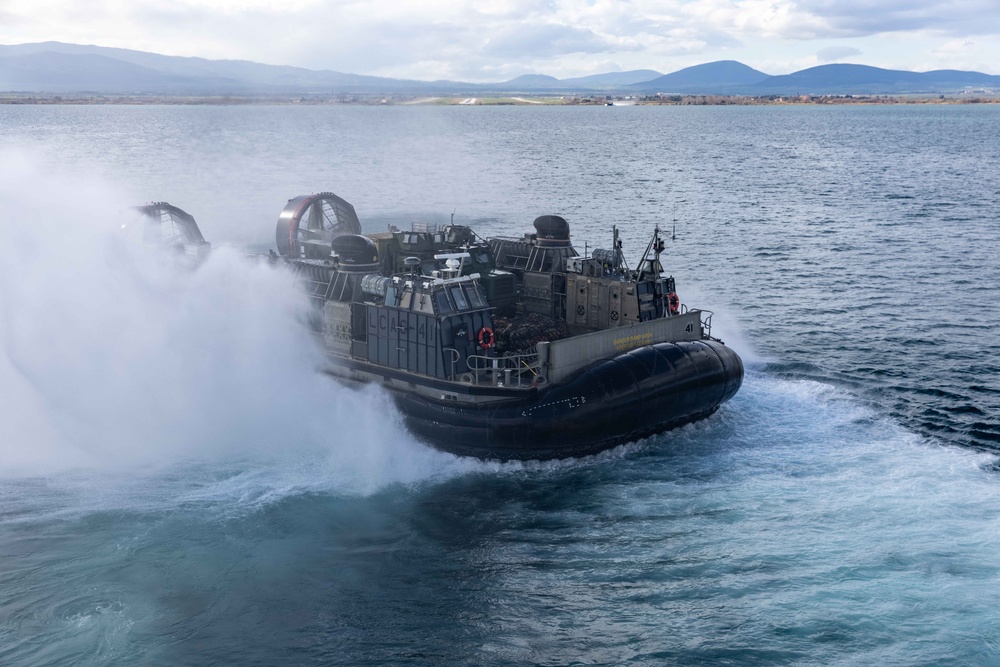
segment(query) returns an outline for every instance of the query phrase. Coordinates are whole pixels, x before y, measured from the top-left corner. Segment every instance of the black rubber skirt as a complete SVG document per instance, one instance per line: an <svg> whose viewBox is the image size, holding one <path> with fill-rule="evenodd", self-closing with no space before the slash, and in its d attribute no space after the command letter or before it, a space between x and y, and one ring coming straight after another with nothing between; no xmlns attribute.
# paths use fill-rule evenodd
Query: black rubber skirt
<svg viewBox="0 0 1000 667"><path fill-rule="evenodd" d="M542 460L582 456L668 430L711 415L740 389L744 373L742 360L732 349L714 341L688 341L645 346L589 366L570 380L533 393L530 397L473 404L434 400L417 394L399 393L394 396L411 432L435 447L458 455L497 460Z"/></svg>

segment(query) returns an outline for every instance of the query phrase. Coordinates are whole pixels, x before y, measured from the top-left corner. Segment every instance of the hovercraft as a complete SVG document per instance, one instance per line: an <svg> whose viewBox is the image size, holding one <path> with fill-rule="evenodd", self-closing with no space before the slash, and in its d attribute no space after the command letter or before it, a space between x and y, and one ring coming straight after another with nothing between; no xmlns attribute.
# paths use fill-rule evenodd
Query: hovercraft
<svg viewBox="0 0 1000 667"><path fill-rule="evenodd" d="M387 232L363 235L354 207L331 192L292 198L279 217L275 240L285 264L299 275L315 306L313 325L328 357L327 373L349 384L376 383L392 395L410 430L429 445L459 455L498 460L554 459L587 455L710 416L740 389L744 372L741 357L711 334L711 312L690 308L678 296L673 276L664 274L661 258L665 245L658 227L636 267L626 265L616 227L612 229L612 247L581 256L571 243L569 223L561 217L547 214L534 220L534 231L517 238L481 238L466 225L415 225L407 232L391 226Z"/></svg>

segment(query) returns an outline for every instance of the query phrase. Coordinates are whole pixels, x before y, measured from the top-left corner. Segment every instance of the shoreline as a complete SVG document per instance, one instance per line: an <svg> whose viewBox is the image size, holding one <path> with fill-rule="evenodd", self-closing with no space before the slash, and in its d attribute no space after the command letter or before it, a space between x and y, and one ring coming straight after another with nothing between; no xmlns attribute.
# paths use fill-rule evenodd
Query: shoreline
<svg viewBox="0 0 1000 667"><path fill-rule="evenodd" d="M181 105L239 106L256 105L294 106L596 106L765 106L861 104L868 105L905 104L1000 104L1000 94L862 95L726 96L721 95L583 96L530 95L526 94L481 97L451 96L308 95L300 96L256 95L237 96L223 95L121 95L81 94L67 95L16 93L0 93L0 105Z"/></svg>

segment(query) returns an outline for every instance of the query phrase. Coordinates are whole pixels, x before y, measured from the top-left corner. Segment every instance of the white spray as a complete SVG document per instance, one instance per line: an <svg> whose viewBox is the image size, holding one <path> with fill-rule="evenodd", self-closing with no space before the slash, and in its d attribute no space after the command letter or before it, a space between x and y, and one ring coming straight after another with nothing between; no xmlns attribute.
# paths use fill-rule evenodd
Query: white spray
<svg viewBox="0 0 1000 667"><path fill-rule="evenodd" d="M22 153L0 154L5 173L0 180L0 381L0 476L50 470L54 467L95 466L104 470L167 465L195 460L252 458L261 461L307 461L316 479L369 491L387 483L415 481L467 466L413 441L401 426L388 398L376 392L344 389L317 371L323 360L303 322L308 304L288 273L247 261L238 250L216 247L207 261L195 271L180 270L167 259L121 230L135 220L126 207L137 200L96 179L53 171Z"/></svg>

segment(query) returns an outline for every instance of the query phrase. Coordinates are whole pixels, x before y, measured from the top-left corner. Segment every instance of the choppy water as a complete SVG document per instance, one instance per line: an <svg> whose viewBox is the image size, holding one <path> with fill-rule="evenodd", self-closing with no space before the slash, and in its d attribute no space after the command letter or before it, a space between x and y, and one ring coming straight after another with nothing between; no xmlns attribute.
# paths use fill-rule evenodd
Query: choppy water
<svg viewBox="0 0 1000 667"><path fill-rule="evenodd" d="M873 664L995 664L1000 662L1000 483L993 453L1000 439L1000 382L996 202L1000 193L1000 107L586 108L0 107L4 155L0 188L0 387L0 664ZM328 188L352 201L369 229L408 219L473 221L485 233L527 230L536 214L560 213L571 222L577 244L606 245L610 222L624 228L627 252L639 253L652 224L677 225L669 261L684 301L715 310L715 331L752 363L741 393L710 420L584 461L505 466L467 461L428 450L407 435L379 394L346 392L313 374L316 355L299 323L302 305L286 279L224 250L194 275L178 274L109 230L125 205L163 198L190 211L215 245L267 244L286 198Z"/></svg>

